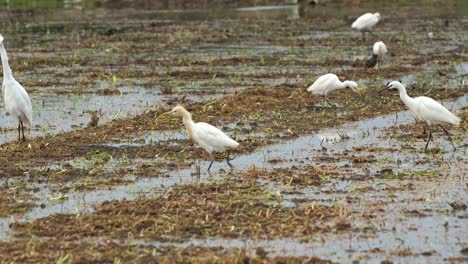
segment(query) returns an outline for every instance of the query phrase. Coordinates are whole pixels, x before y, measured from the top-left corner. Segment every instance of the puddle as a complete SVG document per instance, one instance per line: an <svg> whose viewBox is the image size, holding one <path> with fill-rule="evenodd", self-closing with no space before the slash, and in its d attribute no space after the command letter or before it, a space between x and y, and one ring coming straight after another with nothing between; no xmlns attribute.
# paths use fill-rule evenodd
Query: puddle
<svg viewBox="0 0 468 264"><path fill-rule="evenodd" d="M456 71L460 76L464 76L468 74L468 62L463 62L459 63L456 63L454 67Z"/></svg>
<svg viewBox="0 0 468 264"><path fill-rule="evenodd" d="M6 218L0 218L0 241L1 241L7 238L10 232L10 230L9 226L12 221L10 219Z"/></svg>
<svg viewBox="0 0 468 264"><path fill-rule="evenodd" d="M165 141L170 140L175 140L186 139L188 135L184 132L182 130L180 131L152 131L144 134L140 136L136 137L133 138L132 142L126 142L116 143L104 144L106 145L115 147L130 146L138 146L151 144L155 142Z"/></svg>

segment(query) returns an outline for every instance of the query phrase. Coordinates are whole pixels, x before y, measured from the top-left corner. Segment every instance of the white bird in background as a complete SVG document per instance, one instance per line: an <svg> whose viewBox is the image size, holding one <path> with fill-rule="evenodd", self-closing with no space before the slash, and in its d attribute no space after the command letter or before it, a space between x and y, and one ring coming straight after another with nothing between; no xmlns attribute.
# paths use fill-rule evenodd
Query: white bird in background
<svg viewBox="0 0 468 264"><path fill-rule="evenodd" d="M8 113L19 119L18 132L18 137L20 142L25 141L26 139L24 133L24 126L30 127L32 122L32 105L29 97L26 91L14 78L11 70L8 63L8 59L6 51L3 42L4 39L2 35L0 35L0 52L3 68L3 79L2 90L4 94L5 107ZM20 133L22 131L22 139Z"/></svg>
<svg viewBox="0 0 468 264"><path fill-rule="evenodd" d="M327 98L328 94L334 91L349 88L355 92L359 94L355 88L357 87L357 82L346 80L348 81L341 82L335 74L329 73L319 77L312 85L307 88L307 92L312 92L313 94L322 96L324 97L323 106L325 106L325 103L328 103Z"/></svg>
<svg viewBox="0 0 468 264"><path fill-rule="evenodd" d="M183 117L183 122L188 132L195 142L198 144L210 154L212 160L208 168L209 172L214 160L213 152L222 152L230 148L235 148L239 146L239 143L234 140L230 138L219 129L207 123L201 122L195 123L192 119L191 113L186 110L183 106L176 106L169 112L164 114L177 114ZM232 165L229 161L229 152L228 152L226 160L227 163L232 170Z"/></svg>
<svg viewBox="0 0 468 264"><path fill-rule="evenodd" d="M378 23L381 17L379 13L373 13L375 14L370 13L366 13L358 18L354 21L351 27L356 30L362 32L362 36L364 40L365 38L365 32L367 32L372 35L371 29Z"/></svg>
<svg viewBox="0 0 468 264"><path fill-rule="evenodd" d="M439 125L444 131L455 150L455 148L450 135L443 125L447 125L450 124L456 126L460 125L461 119L456 116L439 103L431 98L423 96L413 98L408 95L404 86L404 85L397 81L393 81L386 87L389 89L397 89L400 94L400 98L405 105L411 110L417 119L425 121L427 125L429 132L429 136L425 148L426 151L432 136L431 125Z"/></svg>
<svg viewBox="0 0 468 264"><path fill-rule="evenodd" d="M383 62L385 58L386 52L387 54L387 48L385 44L381 41L377 41L379 42L374 43L373 48L373 56L366 62L366 66L369 68L374 67L376 64L379 68Z"/></svg>

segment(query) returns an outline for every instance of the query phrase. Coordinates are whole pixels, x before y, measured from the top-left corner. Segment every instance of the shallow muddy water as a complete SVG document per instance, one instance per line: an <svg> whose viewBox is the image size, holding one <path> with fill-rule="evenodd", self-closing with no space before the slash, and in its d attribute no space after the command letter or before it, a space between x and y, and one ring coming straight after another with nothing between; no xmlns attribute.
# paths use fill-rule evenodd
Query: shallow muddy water
<svg viewBox="0 0 468 264"><path fill-rule="evenodd" d="M236 1L224 6L207 6L207 1L161 1L149 6L146 1L129 1L130 8L117 8L112 1L43 1L34 6L10 0L0 12L2 31L14 76L29 91L34 107L34 125L29 133L29 145L16 144L16 121L5 113L4 104L0 102L1 143L0 196L0 260L13 261L59 262L99 261L106 263L141 261L137 253L129 254L137 246L151 253L146 262L157 260L176 251L197 248L228 262L239 262L242 254L260 262L263 256L273 263L277 257L291 257L298 262L304 256L339 262L361 261L366 263L397 262L462 262L467 260L467 177L467 93L466 18L464 1L449 1L445 4L365 3L344 8L342 3L328 3L315 6L278 1L263 1L254 5L249 1ZM105 207L111 202L125 216L127 202L152 202L170 195L181 186L193 187L202 200L223 207L219 183L235 182L241 191L251 179L261 187L260 195L248 198L246 205L265 204L281 210L289 210L306 223L311 215L296 213L309 208L342 208L338 216L325 216L309 226L317 233L281 235L286 226L276 226L277 233L258 237L253 229L238 233L233 225L227 237L186 230L193 238L180 240L180 236L144 236L149 229L133 231L130 220L124 236L101 232L99 220L112 210ZM219 157L208 174L206 170L210 162L208 155L188 141L188 136L177 119L162 120L159 113L181 103L189 106L196 120L213 122L248 147L232 152L234 171ZM430 95L464 119L460 127L451 129L455 150L441 131L436 132L428 151L423 151L426 137L410 112L404 110L396 92L376 93L388 82L394 80L405 82L411 96ZM334 71L340 78L356 80L365 98L350 97L346 91L335 93L328 98L339 108L321 108L317 99L304 92L318 75ZM377 36L361 40L361 35L348 27L357 16L370 10L378 10L383 18L376 29ZM364 69L365 60L371 55L372 43L383 39L389 49L387 60L380 69ZM48 239L74 241L67 249L30 251L34 243L46 243L52 249L56 243ZM66 220L70 215L96 231L97 236L70 229ZM285 110L298 116L317 115L320 121L307 130L305 122L285 115ZM135 222L158 221L162 224L173 215L139 217L142 212L134 212ZM111 241L124 249L96 255L110 249L87 247L87 243L106 244ZM223 225L223 221L210 225L194 218L193 229L212 230ZM64 226L63 232L52 237L46 231L50 224ZM247 219L273 226L260 208L257 217ZM190 251L179 260L191 262L202 254ZM97 111L98 125L87 128L93 111ZM265 117L252 111L254 104L259 111L271 106ZM106 218L106 226L120 228L122 224ZM287 98L278 98L278 89L286 89ZM247 106L249 110L232 107L232 102ZM278 127L288 122L290 127L279 132ZM245 208L238 208L241 216L249 215ZM60 143L74 150L69 152L59 147ZM242 226L245 218L234 215ZM75 248L90 248L88 253Z"/></svg>

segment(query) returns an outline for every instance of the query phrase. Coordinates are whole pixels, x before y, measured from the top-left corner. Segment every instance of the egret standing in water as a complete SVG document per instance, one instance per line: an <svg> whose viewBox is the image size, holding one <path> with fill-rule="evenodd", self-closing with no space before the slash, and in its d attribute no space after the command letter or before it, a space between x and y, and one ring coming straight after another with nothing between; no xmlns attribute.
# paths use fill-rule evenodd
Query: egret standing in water
<svg viewBox="0 0 468 264"><path fill-rule="evenodd" d="M384 60L387 52L387 48L385 44L381 41L377 42L373 45L373 55L366 63L366 67L371 68L377 65L380 67Z"/></svg>
<svg viewBox="0 0 468 264"><path fill-rule="evenodd" d="M440 126L447 136L454 149L455 149L452 139L448 131L442 126L450 124L456 126L460 124L461 119L452 113L439 103L431 98L423 96L413 98L408 95L404 86L404 85L397 81L393 81L386 87L389 89L397 89L400 94L400 98L405 105L411 110L417 119L425 121L429 132L429 136L424 150L427 150L429 143L432 138L432 131L431 126L436 125Z"/></svg>
<svg viewBox="0 0 468 264"><path fill-rule="evenodd" d="M5 107L8 113L15 117L19 119L18 130L18 138L20 142L25 141L26 139L24 133L24 126L30 127L32 122L32 107L30 99L26 91L14 78L11 70L8 63L8 59L6 51L3 42L4 38L0 33L0 52L3 69L3 79L2 90L4 95ZM21 133L22 131L22 139L21 137Z"/></svg>
<svg viewBox="0 0 468 264"><path fill-rule="evenodd" d="M374 26L378 23L381 17L379 13L373 13L375 14L370 13L366 13L358 18L353 22L351 27L356 30L362 32L362 37L364 41L365 37L365 32L367 32L372 35L374 34L371 31Z"/></svg>
<svg viewBox="0 0 468 264"><path fill-rule="evenodd" d="M346 80L348 81L341 82L335 74L329 73L319 77L312 85L307 88L307 92L312 92L313 94L322 96L324 97L323 104L323 108L325 105L325 103L328 103L327 98L328 94L334 91L349 88L355 92L359 94L356 89L357 85L357 82Z"/></svg>
<svg viewBox="0 0 468 264"><path fill-rule="evenodd" d="M214 161L214 157L213 152L222 152L231 148L237 148L239 145L239 143L229 137L219 129L207 123L201 122L195 123L192 119L191 113L186 110L183 106L176 106L169 112L164 114L175 114L179 115L183 117L183 123L188 132L194 141L198 144L210 154L212 160L208 168L209 172ZM232 170L232 165L229 161L229 153L228 151L226 161Z"/></svg>

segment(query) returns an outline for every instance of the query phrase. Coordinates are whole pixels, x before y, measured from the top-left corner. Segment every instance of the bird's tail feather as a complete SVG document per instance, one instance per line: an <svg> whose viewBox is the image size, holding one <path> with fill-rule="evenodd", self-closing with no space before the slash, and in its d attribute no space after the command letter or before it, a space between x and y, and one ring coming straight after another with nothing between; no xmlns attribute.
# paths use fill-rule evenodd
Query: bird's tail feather
<svg viewBox="0 0 468 264"><path fill-rule="evenodd" d="M228 144L229 147L233 148L237 148L239 145L239 143L234 140L229 138L230 140Z"/></svg>
<svg viewBox="0 0 468 264"><path fill-rule="evenodd" d="M31 121L31 117L27 116L21 116L20 119L24 126L28 128L30 128L32 123Z"/></svg>

